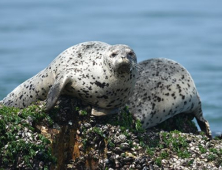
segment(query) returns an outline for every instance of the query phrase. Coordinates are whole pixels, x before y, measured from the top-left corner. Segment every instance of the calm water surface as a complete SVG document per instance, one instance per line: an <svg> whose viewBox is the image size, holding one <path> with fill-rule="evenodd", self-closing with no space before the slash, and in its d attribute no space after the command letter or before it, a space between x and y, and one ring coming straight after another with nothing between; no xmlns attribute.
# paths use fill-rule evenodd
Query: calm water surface
<svg viewBox="0 0 222 170"><path fill-rule="evenodd" d="M214 132L218 132L222 131L222 26L222 9L221 11L222 1L217 0L213 1L201 0L195 2L191 0L183 1L170 0L166 1L161 0L157 1L142 0L140 1L120 1L116 0L108 1L103 1L99 0L89 1L84 0L78 1L63 1L55 0L50 2L41 0L35 1L22 0L18 1L14 0L0 0L0 100L18 85L44 68L61 52L67 48L80 42L96 40L106 42L112 44L122 43L127 44L133 48L137 54L139 61L151 58L162 57L172 59L177 61L187 68L193 77L202 100L204 115L209 121Z"/></svg>

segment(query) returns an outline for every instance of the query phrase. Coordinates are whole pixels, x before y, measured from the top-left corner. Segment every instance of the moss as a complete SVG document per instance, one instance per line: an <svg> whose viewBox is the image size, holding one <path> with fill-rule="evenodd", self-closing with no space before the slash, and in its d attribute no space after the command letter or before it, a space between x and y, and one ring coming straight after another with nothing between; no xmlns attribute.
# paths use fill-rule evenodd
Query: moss
<svg viewBox="0 0 222 170"><path fill-rule="evenodd" d="M176 131L166 132L160 132L159 140L155 139L156 143L155 142L151 141L149 142L153 145L146 145L146 150L147 154L154 158L154 163L160 167L162 166L162 165L161 161L164 159L169 159L170 155L174 154L181 158L189 158L190 156L190 154L187 149L188 145L186 138L181 136L179 131L175 130ZM156 144L154 146L153 142L154 143Z"/></svg>
<svg viewBox="0 0 222 170"><path fill-rule="evenodd" d="M84 116L88 115L88 112L86 110L82 110L77 106L76 108L75 106L75 111L78 111L80 116Z"/></svg>
<svg viewBox="0 0 222 170"><path fill-rule="evenodd" d="M155 164L159 166L160 168L162 165L162 161L161 163L162 159L163 158L157 157L155 160Z"/></svg>
<svg viewBox="0 0 222 170"><path fill-rule="evenodd" d="M199 145L199 149L202 154L207 152L207 149L205 148L201 145Z"/></svg>
<svg viewBox="0 0 222 170"><path fill-rule="evenodd" d="M110 138L109 140L108 138L107 144L108 142L108 147L114 148L115 146L115 145Z"/></svg>
<svg viewBox="0 0 222 170"><path fill-rule="evenodd" d="M86 150L87 148L88 140L86 139L82 139L83 149Z"/></svg>
<svg viewBox="0 0 222 170"><path fill-rule="evenodd" d="M194 160L195 159L191 159L188 163L187 166L191 166L193 164Z"/></svg>
<svg viewBox="0 0 222 170"><path fill-rule="evenodd" d="M82 116L84 116L88 114L86 111L82 110L80 112L81 117Z"/></svg>
<svg viewBox="0 0 222 170"><path fill-rule="evenodd" d="M148 145L146 148L146 153L151 156L154 156L155 149L154 148L150 148Z"/></svg>
<svg viewBox="0 0 222 170"><path fill-rule="evenodd" d="M103 137L104 135L102 131L97 127L93 127L92 131L93 129L93 133L94 132Z"/></svg>
<svg viewBox="0 0 222 170"><path fill-rule="evenodd" d="M209 162L210 161L214 161L215 163L218 167L221 166L222 166L222 149L210 148L209 147L209 151L210 153L207 158Z"/></svg>
<svg viewBox="0 0 222 170"><path fill-rule="evenodd" d="M0 168L4 169L9 168L14 169L21 165L25 169L32 169L36 162L42 162L46 169L50 167L50 164L55 163L55 159L51 153L51 149L47 146L49 146L50 141L44 137L40 134L36 134L37 130L34 125L35 124L40 121L45 121L49 125L53 123L46 113L42 111L42 109L37 106L31 106L27 108L22 110L15 108L10 108L4 106L0 108ZM34 139L38 141L38 143L35 142ZM28 138L26 134L29 134Z"/></svg>
<svg viewBox="0 0 222 170"><path fill-rule="evenodd" d="M112 122L109 123L112 124L116 126L118 126L118 124L121 128L121 130L125 130L128 129L132 131L134 127L133 128L134 120L132 114L130 113L127 107L125 107L117 117L116 115L116 121Z"/></svg>
<svg viewBox="0 0 222 170"><path fill-rule="evenodd" d="M214 161L216 157L216 155L214 154L209 154L207 158L209 162L210 161Z"/></svg>
<svg viewBox="0 0 222 170"><path fill-rule="evenodd" d="M178 156L182 158L189 158L190 156L189 152L187 150L188 144L186 140L186 138L181 136L179 131L175 130L176 131L173 131L169 133L163 132L161 133L161 137L160 137L161 139L160 146L163 145L164 145L164 148L168 148L177 153Z"/></svg>
<svg viewBox="0 0 222 170"><path fill-rule="evenodd" d="M209 151L215 154L218 154L218 150L214 148L210 148Z"/></svg>
<svg viewBox="0 0 222 170"><path fill-rule="evenodd" d="M166 152L168 151L162 151L160 154L161 158L163 159L167 159L169 157L169 153Z"/></svg>

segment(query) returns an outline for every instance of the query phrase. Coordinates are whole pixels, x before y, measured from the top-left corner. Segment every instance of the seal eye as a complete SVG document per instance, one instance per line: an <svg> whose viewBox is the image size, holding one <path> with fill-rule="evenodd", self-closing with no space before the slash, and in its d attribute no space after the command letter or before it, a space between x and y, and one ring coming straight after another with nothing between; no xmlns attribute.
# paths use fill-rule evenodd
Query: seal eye
<svg viewBox="0 0 222 170"><path fill-rule="evenodd" d="M115 57L117 54L118 53L113 53L112 52L111 57Z"/></svg>

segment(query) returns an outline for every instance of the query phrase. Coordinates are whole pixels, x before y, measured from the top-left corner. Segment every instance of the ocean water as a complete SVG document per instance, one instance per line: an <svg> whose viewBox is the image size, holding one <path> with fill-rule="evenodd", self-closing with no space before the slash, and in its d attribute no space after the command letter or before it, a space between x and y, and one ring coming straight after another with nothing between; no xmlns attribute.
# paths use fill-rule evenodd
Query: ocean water
<svg viewBox="0 0 222 170"><path fill-rule="evenodd" d="M104 1L100 0L88 1L84 0L78 1L59 0L49 1L38 0L34 1L24 0L0 0L0 7L0 100L4 97L22 82L34 75L44 68L60 53L67 48L78 43L86 41L103 41L112 44L118 44L122 43L131 46L135 51L139 61L151 58L167 58L175 60L184 66L191 74L195 82L203 104L203 110L205 117L210 123L212 131L217 132L222 132L222 27L222 1L217 0L213 1L205 0L188 1L164 0L152 1L148 0L134 1L133 0L123 1L114 0L110 1Z"/></svg>

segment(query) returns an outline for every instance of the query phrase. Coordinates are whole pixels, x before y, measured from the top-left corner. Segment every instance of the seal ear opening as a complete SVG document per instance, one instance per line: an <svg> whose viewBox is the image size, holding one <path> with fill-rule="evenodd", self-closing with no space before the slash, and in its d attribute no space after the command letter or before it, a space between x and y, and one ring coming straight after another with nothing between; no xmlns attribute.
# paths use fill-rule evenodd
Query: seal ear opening
<svg viewBox="0 0 222 170"><path fill-rule="evenodd" d="M63 89L70 81L70 77L66 76L62 76L58 78L57 78L55 82L50 89L47 96L46 103L46 110L50 110L56 103Z"/></svg>

